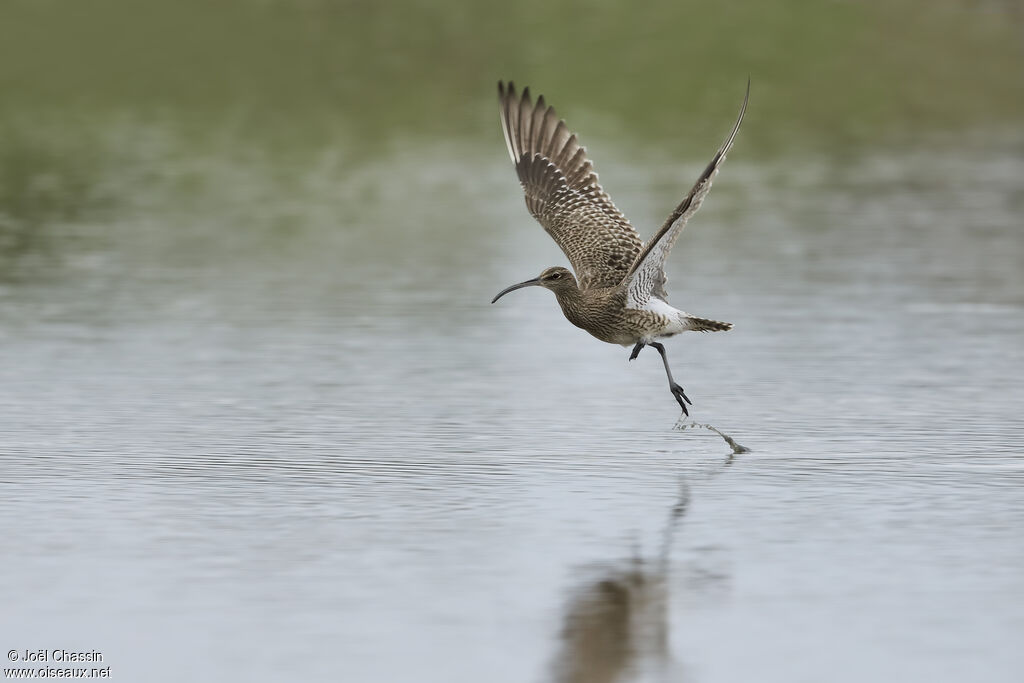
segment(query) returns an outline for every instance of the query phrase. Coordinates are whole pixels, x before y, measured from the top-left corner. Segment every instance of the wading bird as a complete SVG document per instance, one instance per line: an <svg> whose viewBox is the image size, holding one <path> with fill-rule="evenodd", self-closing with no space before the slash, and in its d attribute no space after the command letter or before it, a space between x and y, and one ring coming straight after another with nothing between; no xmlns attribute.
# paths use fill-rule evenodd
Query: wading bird
<svg viewBox="0 0 1024 683"><path fill-rule="evenodd" d="M732 324L692 316L668 304L664 266L667 255L691 216L699 209L740 128L749 98L749 83L733 129L692 188L646 245L598 183L598 177L582 145L541 95L533 104L528 87L518 94L513 83L499 83L500 118L508 150L525 194L527 207L569 259L575 273L561 266L546 268L538 277L510 286L494 297L492 303L513 290L536 285L553 291L567 320L605 342L633 347L629 360L634 360L645 346L653 346L661 355L672 394L688 416L687 403L693 404L672 375L664 346L658 340L686 331L712 332L732 329Z"/></svg>

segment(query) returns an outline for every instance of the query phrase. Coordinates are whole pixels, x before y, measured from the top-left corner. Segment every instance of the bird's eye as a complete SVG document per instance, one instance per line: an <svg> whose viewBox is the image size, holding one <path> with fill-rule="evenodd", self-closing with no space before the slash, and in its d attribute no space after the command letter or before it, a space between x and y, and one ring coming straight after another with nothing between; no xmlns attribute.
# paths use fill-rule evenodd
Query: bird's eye
<svg viewBox="0 0 1024 683"><path fill-rule="evenodd" d="M555 279L559 279L561 277L561 273L556 272L551 274L547 278L553 280Z"/></svg>

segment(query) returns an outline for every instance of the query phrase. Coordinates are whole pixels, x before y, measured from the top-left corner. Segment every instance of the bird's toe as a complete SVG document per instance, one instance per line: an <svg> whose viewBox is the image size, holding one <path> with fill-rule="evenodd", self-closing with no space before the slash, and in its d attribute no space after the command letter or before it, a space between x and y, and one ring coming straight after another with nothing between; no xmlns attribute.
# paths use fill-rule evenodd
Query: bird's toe
<svg viewBox="0 0 1024 683"><path fill-rule="evenodd" d="M678 403L679 404L684 415L688 416L689 415L687 407L684 401L682 400L677 396L676 398Z"/></svg>
<svg viewBox="0 0 1024 683"><path fill-rule="evenodd" d="M671 392L681 407L684 413L688 415L688 411L686 405L688 402L692 406L692 402L689 398L681 386L677 384L673 384L671 387Z"/></svg>

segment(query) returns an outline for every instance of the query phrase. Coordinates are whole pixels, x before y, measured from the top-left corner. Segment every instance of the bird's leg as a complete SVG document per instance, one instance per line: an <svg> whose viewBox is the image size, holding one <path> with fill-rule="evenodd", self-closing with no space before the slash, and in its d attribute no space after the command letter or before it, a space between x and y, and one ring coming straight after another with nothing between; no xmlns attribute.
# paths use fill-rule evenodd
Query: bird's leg
<svg viewBox="0 0 1024 683"><path fill-rule="evenodd" d="M663 344L655 342L648 344L653 347L658 351L662 358L668 379L671 392L681 407L684 414L689 415L686 403L690 403L692 406L692 401L687 397L682 387L675 382L667 359L667 355ZM634 354L638 353L638 349L634 349Z"/></svg>
<svg viewBox="0 0 1024 683"><path fill-rule="evenodd" d="M638 342L634 347L630 356L628 360L632 361L637 358L640 352L645 345L645 342Z"/></svg>

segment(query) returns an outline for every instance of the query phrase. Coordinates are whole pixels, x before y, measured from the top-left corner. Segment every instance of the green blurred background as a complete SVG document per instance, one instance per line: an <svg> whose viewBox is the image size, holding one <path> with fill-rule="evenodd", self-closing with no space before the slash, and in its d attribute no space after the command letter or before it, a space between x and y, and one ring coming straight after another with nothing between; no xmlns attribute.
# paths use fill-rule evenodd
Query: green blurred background
<svg viewBox="0 0 1024 683"><path fill-rule="evenodd" d="M948 131L964 126L1019 124L1024 110L1021 12L1017 3L958 0L893 0L869 2L835 0L603 2L367 2L319 0L88 0L7 0L0 8L0 88L5 122L27 113L73 118L124 113L141 117L194 117L194 121L248 127L312 143L334 127L361 140L382 141L401 135L488 135L493 133L493 87L497 78L514 79L557 94L557 100L608 119L605 126L639 137L662 138L688 129L704 130L733 111L747 74L753 79L757 117L751 117L747 143L775 150L794 144L872 143L923 130Z"/></svg>
<svg viewBox="0 0 1024 683"><path fill-rule="evenodd" d="M316 173L325 147L337 151L328 169L342 185L347 171L412 146L454 145L500 163L503 153L495 109L495 81L509 78L545 93L588 142L612 140L641 158L649 154L702 160L713 149L735 114L747 76L753 80L751 106L740 144L746 159L849 154L902 145L954 146L976 137L1018 144L1024 113L1024 15L1016 1L924 0L849 1L833 0L676 0L632 3L522 0L514 2L271 0L5 0L0 6L0 244L23 243L41 223L143 200L160 203L180 192L226 182L197 165L171 173L169 162L202 158L242 169L259 159L264 172L286 180L298 173Z"/></svg>

